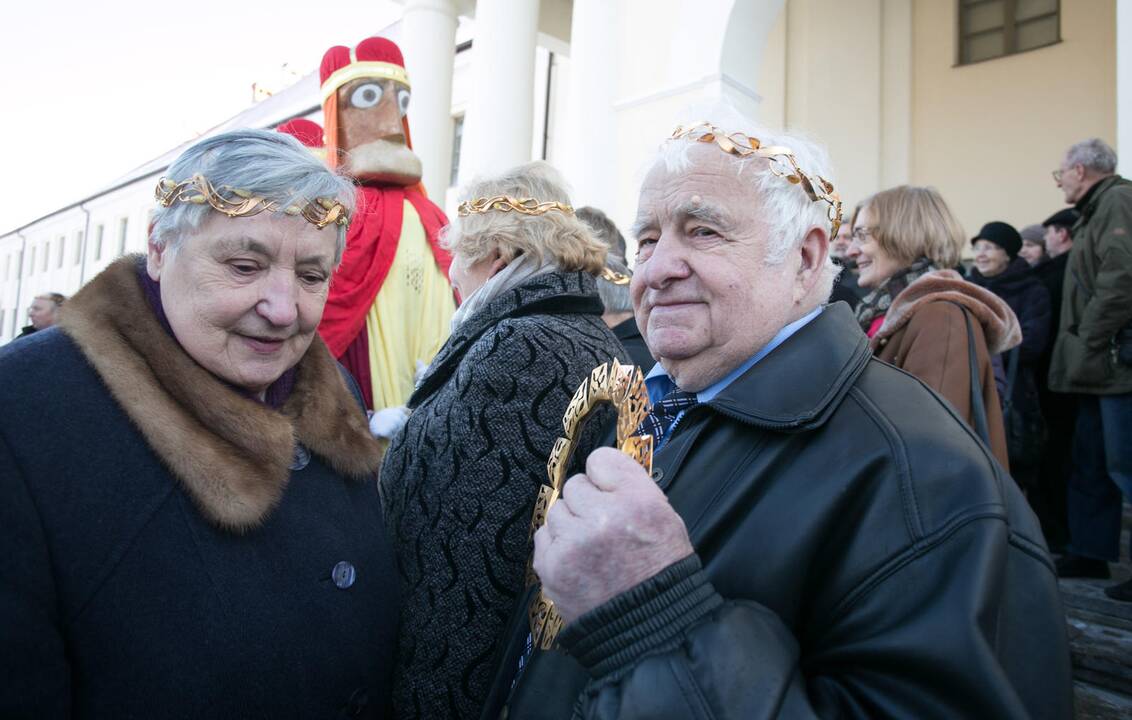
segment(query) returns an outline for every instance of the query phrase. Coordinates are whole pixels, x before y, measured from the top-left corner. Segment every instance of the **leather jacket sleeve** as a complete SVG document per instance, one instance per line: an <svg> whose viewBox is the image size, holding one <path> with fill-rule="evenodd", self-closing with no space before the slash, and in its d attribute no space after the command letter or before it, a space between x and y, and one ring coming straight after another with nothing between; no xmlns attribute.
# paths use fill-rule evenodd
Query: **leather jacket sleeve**
<svg viewBox="0 0 1132 720"><path fill-rule="evenodd" d="M726 600L711 586L695 554L576 620L560 637L561 645L587 669L591 678L575 709L575 716L596 720L916 717L921 718L990 717L1071 717L1071 700L1052 682L1040 710L1024 707L996 656L997 628L1003 608L997 606L998 587L1010 577L1006 563L1042 563L1008 543L1006 524L1000 519L973 517L884 563L870 578L843 597L832 617L810 618L804 627L791 629L770 609L750 600ZM1034 647L1065 648L1064 629L1057 598L1038 591L1029 610L1052 619L1051 635L1032 639ZM752 572L757 572L757 552L752 552ZM1050 570L1025 566L1028 573ZM1068 677L1067 652L1062 668Z"/></svg>

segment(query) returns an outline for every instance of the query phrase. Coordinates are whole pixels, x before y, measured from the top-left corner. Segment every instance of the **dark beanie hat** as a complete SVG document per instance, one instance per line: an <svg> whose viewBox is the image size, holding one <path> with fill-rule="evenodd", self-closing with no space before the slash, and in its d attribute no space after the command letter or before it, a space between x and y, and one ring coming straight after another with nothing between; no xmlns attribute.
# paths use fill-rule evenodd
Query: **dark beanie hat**
<svg viewBox="0 0 1132 720"><path fill-rule="evenodd" d="M984 225L978 234L970 240L972 244L979 240L987 240L1003 248L1012 260L1016 257L1022 246L1022 239L1019 233L1014 227L1007 223L999 221L993 221Z"/></svg>
<svg viewBox="0 0 1132 720"><path fill-rule="evenodd" d="M1074 208L1066 208L1052 215L1043 222L1042 226L1047 227L1052 225L1068 229L1072 228L1080 217L1079 211Z"/></svg>

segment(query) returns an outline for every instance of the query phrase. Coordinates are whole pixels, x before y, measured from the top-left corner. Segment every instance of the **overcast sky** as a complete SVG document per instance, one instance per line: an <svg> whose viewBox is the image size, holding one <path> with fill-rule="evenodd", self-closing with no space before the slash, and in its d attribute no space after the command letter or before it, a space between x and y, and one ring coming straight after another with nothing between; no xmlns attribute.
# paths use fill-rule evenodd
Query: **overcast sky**
<svg viewBox="0 0 1132 720"><path fill-rule="evenodd" d="M4 172L0 174L0 235L101 188L120 175L231 117L251 104L253 82L279 83L284 62L301 75L316 69L326 48L336 44L351 45L400 19L401 6L389 0L349 0L250 2L209 0L169 3L135 0L78 1L42 0L6 3L0 30L0 131Z"/></svg>

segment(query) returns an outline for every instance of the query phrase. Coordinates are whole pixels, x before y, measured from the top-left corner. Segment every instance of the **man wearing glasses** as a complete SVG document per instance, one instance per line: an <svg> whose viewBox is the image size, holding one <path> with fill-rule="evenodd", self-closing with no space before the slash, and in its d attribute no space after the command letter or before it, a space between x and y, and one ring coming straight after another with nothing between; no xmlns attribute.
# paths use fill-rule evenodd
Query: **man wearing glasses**
<svg viewBox="0 0 1132 720"><path fill-rule="evenodd" d="M1109 578L1108 562L1118 560L1122 509L1121 494L1132 500L1132 429L1132 183L1116 174L1117 155L1104 141L1094 138L1072 145L1053 177L1069 202L1082 214L1073 229L1073 245L1068 261L1058 335L1051 360L1049 384L1052 391L1080 395L1068 503L1070 541L1067 554L1058 561L1059 576ZM1132 580L1106 589L1108 596L1132 603Z"/></svg>

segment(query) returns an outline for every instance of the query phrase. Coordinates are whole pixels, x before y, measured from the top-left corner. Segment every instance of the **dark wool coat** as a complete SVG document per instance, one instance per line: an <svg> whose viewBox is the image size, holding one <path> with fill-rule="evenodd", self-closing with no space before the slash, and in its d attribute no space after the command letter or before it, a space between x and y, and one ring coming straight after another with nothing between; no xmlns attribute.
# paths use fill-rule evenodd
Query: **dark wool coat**
<svg viewBox="0 0 1132 720"><path fill-rule="evenodd" d="M1051 362L1049 380L1051 389L1056 391L1101 395L1132 393L1132 366L1120 364L1113 357L1113 339L1120 330L1132 324L1132 182L1118 175L1099 181L1078 204L1082 215L1073 229L1073 243L1065 276L1060 328Z"/></svg>
<svg viewBox="0 0 1132 720"><path fill-rule="evenodd" d="M1018 362L1012 388L1008 382L1003 394L1009 393L1009 398L1003 397L1004 407L1008 399L1013 417L1005 416L1005 423L1016 426L1009 444L1018 443L1010 448L1015 476L1028 487L1032 484L1033 469L1041 457L1031 450L1027 453L1021 451L1027 444L1018 434L1025 433L1037 436L1043 431L1038 383L1038 372L1051 340L1051 308L1049 292L1023 257L1016 257L1001 274L986 278L976 270L972 271L971 281L992 291L1008 303L1018 319L1022 333L1022 341L1013 359L1008 355L1003 356L1004 371L1009 379L1011 362Z"/></svg>
<svg viewBox="0 0 1132 720"><path fill-rule="evenodd" d="M383 465L380 484L386 519L394 539L403 601L394 696L397 718L476 718L496 665L495 654L502 628L523 588L525 568L531 549L529 531L534 499L546 476L546 463L555 439L563 434L562 416L576 389L597 365L627 356L601 318L603 310L593 277L586 273L554 273L538 276L495 299L461 325L435 358L409 404L413 411L404 429L392 441ZM599 432L584 437L575 456L583 459L597 444Z"/></svg>
<svg viewBox="0 0 1132 720"><path fill-rule="evenodd" d="M588 720L746 720L775 718L1066 719L1072 716L1072 680L1065 619L1054 569L1026 500L950 405L914 377L872 358L866 338L847 307L835 302L708 402L691 408L653 459L654 477L687 527L694 554L575 620L558 637L566 652L535 652L512 696L509 719L584 717ZM514 636L520 648L525 634L521 622Z"/></svg>
<svg viewBox="0 0 1132 720"><path fill-rule="evenodd" d="M1018 352L1025 366L1031 367L1038 361L1050 343L1051 304L1049 293L1024 258L1016 257L1001 274L987 278L975 269L971 270L970 281L993 292L1007 302L1017 317L1022 333L1022 341Z"/></svg>
<svg viewBox="0 0 1132 720"><path fill-rule="evenodd" d="M324 345L317 338L299 364L293 393L278 411L240 395L194 363L162 328L143 297L133 257L113 264L66 304L60 325L0 349L0 687L0 718L279 718L386 717L397 610L392 557L384 532L375 479L378 453L358 404ZM295 453L295 440L310 453Z"/></svg>

